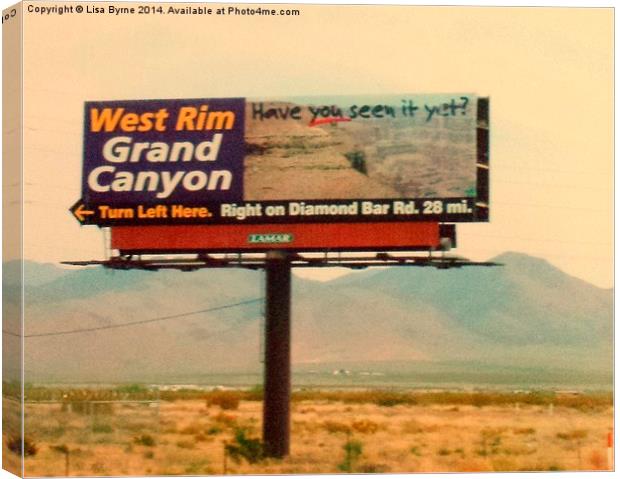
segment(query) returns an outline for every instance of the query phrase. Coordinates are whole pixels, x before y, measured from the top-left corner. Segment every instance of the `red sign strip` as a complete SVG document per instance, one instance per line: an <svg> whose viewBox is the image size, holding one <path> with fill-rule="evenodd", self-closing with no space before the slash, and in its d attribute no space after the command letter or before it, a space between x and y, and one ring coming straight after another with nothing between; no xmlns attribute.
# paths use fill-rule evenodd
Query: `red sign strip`
<svg viewBox="0 0 620 479"><path fill-rule="evenodd" d="M410 223L341 223L233 225L189 225L167 226L131 226L111 228L111 247L122 252L181 252L204 251L260 251L278 249L300 251L316 251L391 250L425 249L439 246L439 223L420 222Z"/></svg>

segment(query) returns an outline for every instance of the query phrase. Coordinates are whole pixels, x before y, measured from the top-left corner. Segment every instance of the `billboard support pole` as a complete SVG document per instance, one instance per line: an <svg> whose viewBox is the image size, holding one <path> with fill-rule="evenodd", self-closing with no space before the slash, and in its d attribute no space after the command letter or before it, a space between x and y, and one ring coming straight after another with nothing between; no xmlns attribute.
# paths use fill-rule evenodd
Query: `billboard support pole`
<svg viewBox="0 0 620 479"><path fill-rule="evenodd" d="M276 251L269 251L266 258L266 297L265 320L265 365L264 388L263 423L263 440L266 456L280 458L288 455L290 447L290 400L291 392L290 361L291 327L290 315L291 293L291 268L290 257L286 252Z"/></svg>

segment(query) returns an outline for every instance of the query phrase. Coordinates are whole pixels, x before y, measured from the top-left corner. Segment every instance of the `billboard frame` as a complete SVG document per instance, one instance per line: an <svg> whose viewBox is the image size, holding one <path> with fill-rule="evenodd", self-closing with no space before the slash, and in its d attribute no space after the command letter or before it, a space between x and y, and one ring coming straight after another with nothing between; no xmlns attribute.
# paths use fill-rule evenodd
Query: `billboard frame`
<svg viewBox="0 0 620 479"><path fill-rule="evenodd" d="M342 212L326 214L295 215L287 212L282 216L263 215L242 217L213 211L228 204L221 201L204 200L199 205L192 200L180 205L161 203L145 200L142 205L137 202L130 204L93 204L78 200L69 210L82 225L96 225L100 227L169 225L190 224L202 225L209 224L233 224L320 223L427 222L489 222L489 201L490 99L486 97L476 97L475 138L475 175L476 195L471 197L438 198L393 198L325 199L249 200L243 200L245 208L252 208L253 202L259 208L288 208L295 203L315 207L345 208L349 203L357 209L355 213L342 214ZM381 215L361 213L364 202L378 206L384 205L389 213ZM178 217L171 211L178 207L197 210L202 207L206 213ZM199 101L194 99L181 100L127 100L126 103L154 102L160 104ZM150 207L169 208L167 212L150 216L144 212ZM426 207L432 203L442 202L438 214ZM410 200L419 202L409 211L403 204ZM111 102L87 102L86 105L106 104ZM87 115L85 114L84 132L87 136ZM396 203L402 203L400 212L396 212ZM118 101L110 103L120 105L126 102ZM83 186L86 169L82 179ZM234 209L238 206L233 201ZM394 210L388 208L389 203Z"/></svg>

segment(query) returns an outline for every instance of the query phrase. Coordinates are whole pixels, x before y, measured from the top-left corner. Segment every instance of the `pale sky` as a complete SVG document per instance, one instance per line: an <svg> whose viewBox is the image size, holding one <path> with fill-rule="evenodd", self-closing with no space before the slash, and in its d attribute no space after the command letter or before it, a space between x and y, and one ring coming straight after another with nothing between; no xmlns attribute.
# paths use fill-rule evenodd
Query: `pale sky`
<svg viewBox="0 0 620 479"><path fill-rule="evenodd" d="M81 227L67 210L80 196L84 100L226 97L272 97L302 95L472 92L491 99L491 222L457 225L458 246L453 253L481 261L510 250L544 258L568 273L605 288L613 285L613 15L612 9L538 8L313 6L297 4L303 15L283 18L192 16L26 15L24 71L25 258L43 262L103 258L104 238L96 227ZM307 272L316 278L337 271Z"/></svg>

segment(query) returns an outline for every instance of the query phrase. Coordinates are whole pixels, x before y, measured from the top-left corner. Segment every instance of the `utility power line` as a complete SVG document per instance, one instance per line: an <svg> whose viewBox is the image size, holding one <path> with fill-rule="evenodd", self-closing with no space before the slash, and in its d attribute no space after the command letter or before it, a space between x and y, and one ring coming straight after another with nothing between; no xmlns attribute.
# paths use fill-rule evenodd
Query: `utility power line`
<svg viewBox="0 0 620 479"><path fill-rule="evenodd" d="M180 318L205 313L223 310L254 303L265 300L263 298L255 298L221 306L167 316L163 316L149 319L103 326L98 327L77 329L54 332L31 334L27 334L23 336L24 338L57 336L64 335L120 328ZM9 331L3 330L3 334L7 334L12 336L21 337L19 334Z"/></svg>

